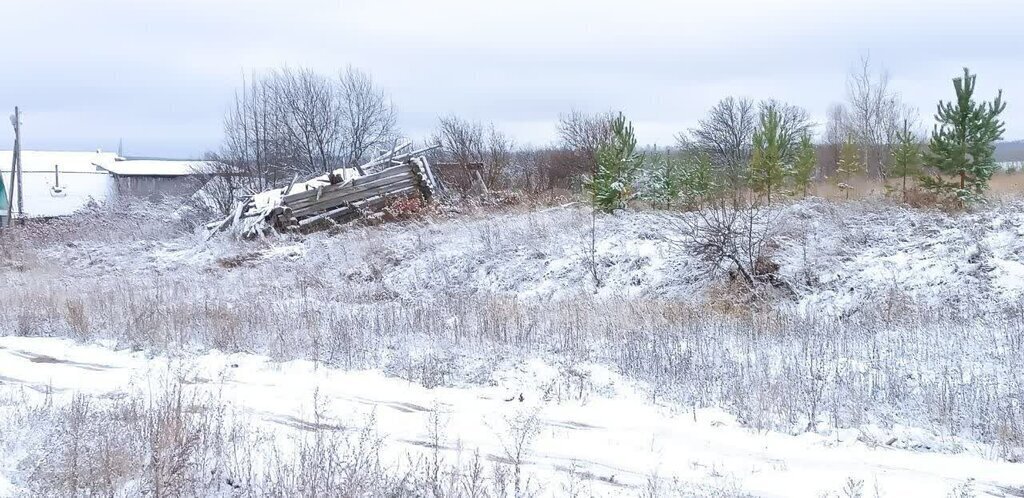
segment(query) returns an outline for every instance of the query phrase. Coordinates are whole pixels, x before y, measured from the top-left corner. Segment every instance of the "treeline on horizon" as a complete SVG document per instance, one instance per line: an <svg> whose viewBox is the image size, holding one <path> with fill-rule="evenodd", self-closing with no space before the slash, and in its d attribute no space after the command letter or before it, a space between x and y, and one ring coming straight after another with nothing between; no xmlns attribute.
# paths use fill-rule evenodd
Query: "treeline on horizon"
<svg viewBox="0 0 1024 498"><path fill-rule="evenodd" d="M581 191L604 175L621 188L622 200L640 199L668 205L698 204L701 197L739 191L753 192L771 202L773 197L807 195L811 183L828 181L846 192L857 177L880 181L906 198L908 189L922 188L961 204L980 198L996 168L995 143L1003 137L1004 124L998 118L1005 106L1000 92L992 101L977 101L972 93L976 76L967 71L953 79L955 94L950 102L939 102L934 122L921 122L921 112L905 103L885 71L876 70L866 57L848 74L843 102L832 106L823 125L812 122L806 109L792 103L725 95L692 128L678 132L673 147L638 147L628 118L615 111L591 114L570 110L558 117L558 142L546 147L522 146L492 123L469 120L455 115L439 116L434 133L418 142L442 146L431 153L431 160L444 166L444 178L457 189L470 190L476 177L467 170L473 165L488 190L511 190L529 193L557 190ZM343 167L354 167L406 140L398 126L398 109L368 73L349 67L334 75L287 67L254 74L244 79L224 120L224 139L218 150L207 154L232 172L240 188L256 191L281 186L296 177L317 175ZM601 156L626 146L634 164L620 166L618 172L602 171Z"/></svg>

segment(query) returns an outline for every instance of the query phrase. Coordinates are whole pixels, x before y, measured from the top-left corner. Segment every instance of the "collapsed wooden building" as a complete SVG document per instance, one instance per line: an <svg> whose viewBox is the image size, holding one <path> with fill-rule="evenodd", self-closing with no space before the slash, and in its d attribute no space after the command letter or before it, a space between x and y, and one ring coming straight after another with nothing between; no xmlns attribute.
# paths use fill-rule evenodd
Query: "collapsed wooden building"
<svg viewBox="0 0 1024 498"><path fill-rule="evenodd" d="M342 168L300 183L293 182L287 186L258 193L245 198L237 204L232 214L207 226L211 233L230 232L241 238L254 238L273 232L296 232L307 233L330 225L352 221L370 212L379 211L397 199L419 196L428 202L441 187L424 153L437 147L430 147L409 152L401 152L411 146L406 143L358 168ZM361 172L384 168L370 174L361 174Z"/></svg>

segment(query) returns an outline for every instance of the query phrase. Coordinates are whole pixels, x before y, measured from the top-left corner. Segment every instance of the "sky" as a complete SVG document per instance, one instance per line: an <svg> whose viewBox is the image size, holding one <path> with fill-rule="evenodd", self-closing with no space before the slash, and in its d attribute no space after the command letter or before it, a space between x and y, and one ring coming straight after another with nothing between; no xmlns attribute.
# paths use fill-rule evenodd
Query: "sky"
<svg viewBox="0 0 1024 498"><path fill-rule="evenodd" d="M1008 139L1024 139L1024 3L1019 0L733 0L689 1L517 0L344 0L0 0L0 113L19 105L23 112L23 149L115 150L122 139L126 155L189 158L219 148L223 116L244 73L289 65L334 74L349 64L366 71L394 99L403 133L416 139L429 135L439 116L451 114L493 124L522 144L545 145L555 141L558 115L575 109L587 112L622 111L634 122L641 143L672 146L675 134L691 127L722 97L774 98L804 107L823 128L827 107L845 99L845 75L864 55L891 74L891 87L921 111L923 130L930 127L937 100L953 98L951 79L967 66L978 75L978 97L990 100L1001 87L1008 105L1004 115ZM4 119L0 148L10 148L14 132Z"/></svg>

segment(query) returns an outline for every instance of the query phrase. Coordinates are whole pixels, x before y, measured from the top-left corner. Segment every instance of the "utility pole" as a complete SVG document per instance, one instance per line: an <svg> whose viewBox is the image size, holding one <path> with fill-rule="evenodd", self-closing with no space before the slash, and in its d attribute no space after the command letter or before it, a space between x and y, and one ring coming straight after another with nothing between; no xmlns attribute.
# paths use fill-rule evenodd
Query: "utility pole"
<svg viewBox="0 0 1024 498"><path fill-rule="evenodd" d="M20 130L20 111L18 107L15 107L16 124L15 125L16 146L17 168L18 212L19 224L24 225L23 204L22 170Z"/></svg>
<svg viewBox="0 0 1024 498"><path fill-rule="evenodd" d="M11 123L14 128L15 136L14 147L12 153L12 165L9 184L7 226L13 226L14 199L17 192L19 217L21 217L23 205L21 185L20 136L20 110L16 105L14 114L11 117Z"/></svg>

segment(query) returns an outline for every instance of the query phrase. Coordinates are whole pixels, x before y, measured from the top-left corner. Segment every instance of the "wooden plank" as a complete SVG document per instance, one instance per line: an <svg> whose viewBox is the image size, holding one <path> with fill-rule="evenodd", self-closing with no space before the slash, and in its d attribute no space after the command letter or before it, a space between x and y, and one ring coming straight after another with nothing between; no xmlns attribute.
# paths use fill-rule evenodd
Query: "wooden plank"
<svg viewBox="0 0 1024 498"><path fill-rule="evenodd" d="M408 179L400 182L368 188L338 196L334 198L325 200L319 203L308 205L304 207L296 207L292 206L292 213L299 217L312 215L325 210L330 210L343 204L353 204L376 196L387 195L393 192L400 191L406 188L415 186L417 182L413 179Z"/></svg>
<svg viewBox="0 0 1024 498"><path fill-rule="evenodd" d="M315 195L309 195L296 199L283 199L282 203L293 206L300 206L321 200L325 200L337 195L356 190L401 181L412 176L412 171L399 171L398 173L391 176L380 178L370 181L353 184L348 182L333 186L328 186L321 189L319 196Z"/></svg>
<svg viewBox="0 0 1024 498"><path fill-rule="evenodd" d="M376 173L360 177L350 180L350 184L353 186L357 186L372 182L376 180L390 177L409 174L410 170L410 166L407 164L402 164L402 165L390 167Z"/></svg>
<svg viewBox="0 0 1024 498"><path fill-rule="evenodd" d="M306 227L314 223L328 219L332 219L362 210L379 208L386 204L390 199L402 197L415 192L415 187L407 187L396 191L364 200L357 204L345 206L310 217L300 220L299 223L300 227Z"/></svg>
<svg viewBox="0 0 1024 498"><path fill-rule="evenodd" d="M19 168L20 132L20 110L16 105L13 125L15 133L14 147L12 151L12 166L10 174L10 178L8 196L8 201L7 226L13 226L13 215L15 208L15 191L19 196L23 196L22 192L15 188L20 185L15 181L18 176Z"/></svg>
<svg viewBox="0 0 1024 498"><path fill-rule="evenodd" d="M432 168L427 158L424 156L420 158L420 160L422 169L425 171L427 178L430 183L430 187L432 190L438 188L438 184L432 170Z"/></svg>
<svg viewBox="0 0 1024 498"><path fill-rule="evenodd" d="M317 222L356 211L356 208L352 206L344 206L339 208L306 218L299 220L299 227L305 227Z"/></svg>
<svg viewBox="0 0 1024 498"><path fill-rule="evenodd" d="M360 166L360 169L364 170L377 165L386 161L390 158L394 158L397 153L406 148L412 145L412 142L406 141L388 151L372 159L368 162Z"/></svg>
<svg viewBox="0 0 1024 498"><path fill-rule="evenodd" d="M441 144L437 144L398 154L394 154L386 153L371 161L361 166L363 168L368 168L390 161L401 163L405 163L412 158L423 154L432 150L440 148ZM404 148L410 144L406 144L395 149L395 152Z"/></svg>
<svg viewBox="0 0 1024 498"><path fill-rule="evenodd" d="M380 172L356 178L342 183L320 187L300 192L293 193L282 197L282 202L289 204L293 204L300 200L309 198L317 195L317 190L321 190L328 192L352 186L356 186L368 183L383 178L400 175L408 170L408 166L400 165L380 171Z"/></svg>
<svg viewBox="0 0 1024 498"><path fill-rule="evenodd" d="M331 209L342 204L350 203L403 188L411 184L415 183L416 179L408 178L397 181L379 185L374 185L362 186L359 189L335 194L328 199L323 199L317 202L304 203L297 206L290 206L294 212L321 211Z"/></svg>
<svg viewBox="0 0 1024 498"><path fill-rule="evenodd" d="M289 194L294 185L297 180L298 176L297 172L296 174L293 175L293 178L282 194L282 196L285 196Z"/></svg>
<svg viewBox="0 0 1024 498"><path fill-rule="evenodd" d="M324 193L319 198L315 198L286 203L290 207L294 209L300 209L318 205L330 204L338 199L342 199L351 196L352 194L390 185L406 182L415 179L411 173L399 176L380 179L374 182L359 186L351 187L344 189L334 189Z"/></svg>

